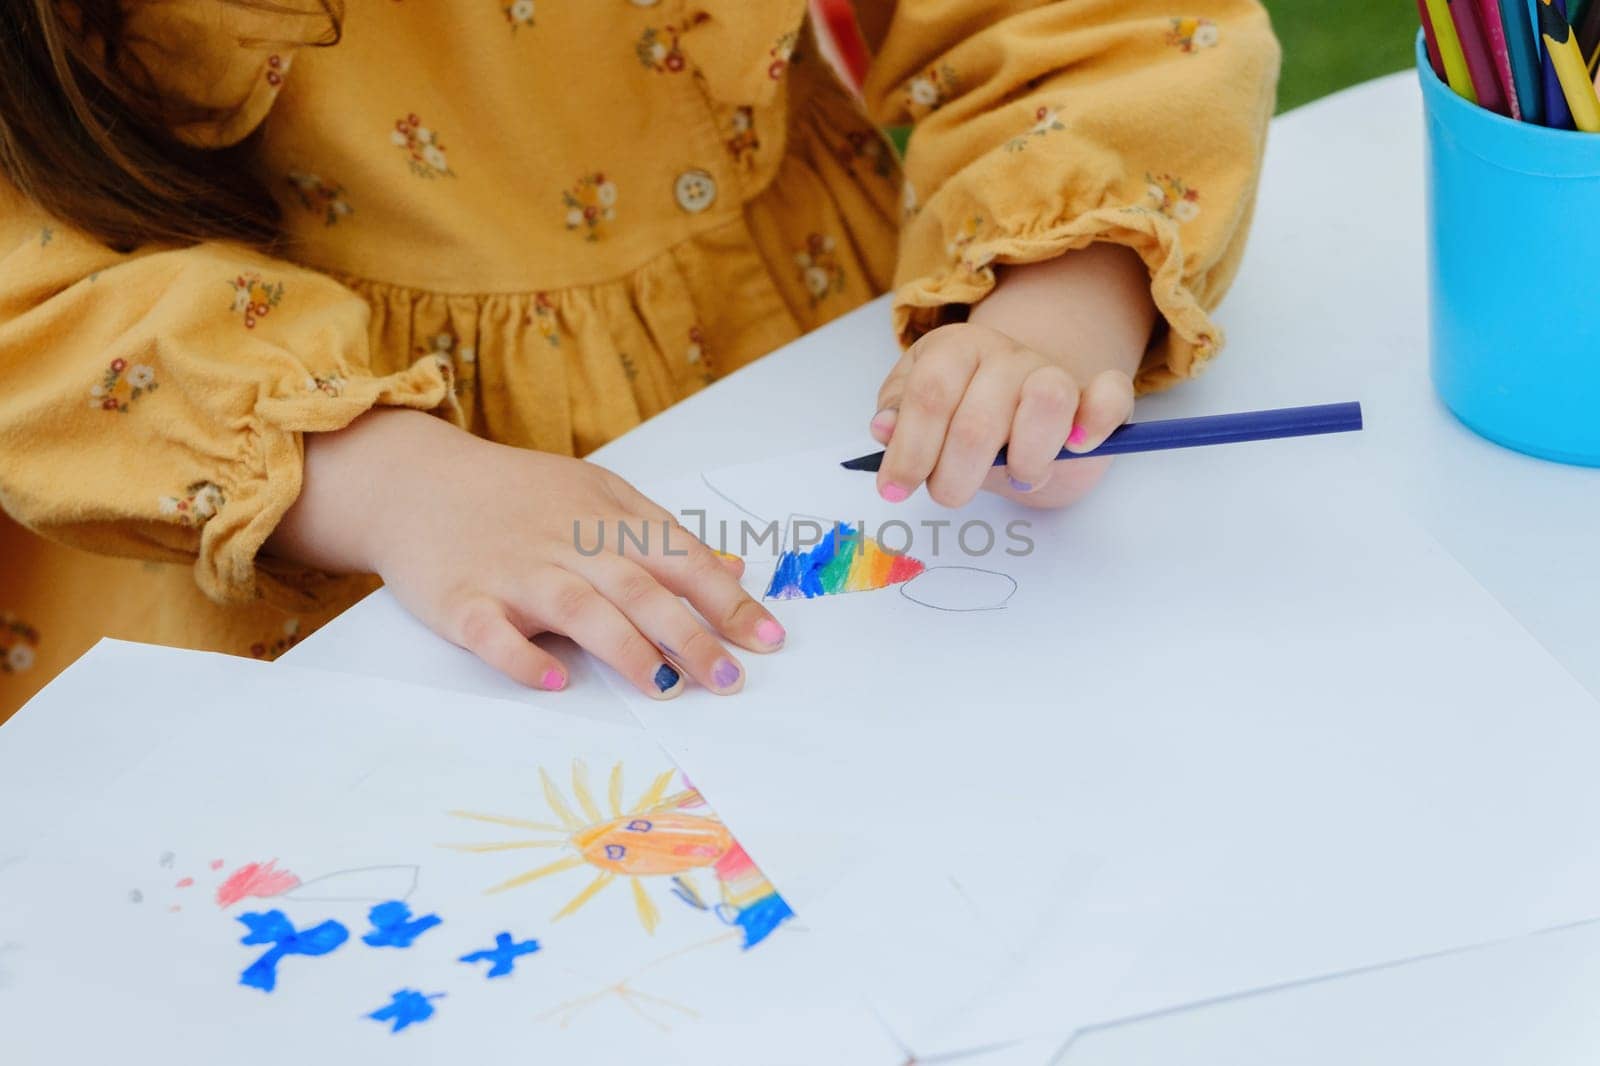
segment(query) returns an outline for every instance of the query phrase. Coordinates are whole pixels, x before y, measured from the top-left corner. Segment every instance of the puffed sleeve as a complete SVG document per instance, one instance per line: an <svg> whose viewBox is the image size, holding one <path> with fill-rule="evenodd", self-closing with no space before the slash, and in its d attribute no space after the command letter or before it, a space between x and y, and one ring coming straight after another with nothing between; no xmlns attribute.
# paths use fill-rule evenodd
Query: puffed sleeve
<svg viewBox="0 0 1600 1066"><path fill-rule="evenodd" d="M1209 316L1236 273L1252 211L1281 55L1267 15L1256 0L1191 0L1181 8L1162 0L874 0L862 8L862 26L877 47L864 91L872 115L882 124L913 124L906 157L905 214L894 293L895 325L906 343L949 318L947 307L978 302L995 286L994 264L1039 262L1099 241L1121 244L1137 252L1150 270L1152 296L1164 320L1137 381L1147 391L1193 375L1218 350L1222 335Z"/></svg>
<svg viewBox="0 0 1600 1066"><path fill-rule="evenodd" d="M270 111L301 48L335 43L339 35L339 21L313 0L294 5L199 2L192 0L142 0L124 6L124 46L117 54L118 70L132 84L144 86L161 102L164 124L176 138L195 147L214 148L237 144L258 127Z"/></svg>
<svg viewBox="0 0 1600 1066"><path fill-rule="evenodd" d="M293 611L317 603L321 578L259 557L260 548L301 490L303 433L337 430L377 404L431 410L450 403L446 367L431 356L396 374L375 377L369 370L368 305L326 276L226 243L121 254L44 216L8 189L0 192L0 506L18 522L45 536L95 552L166 561L192 561L199 586L212 598L229 603L265 597Z"/></svg>

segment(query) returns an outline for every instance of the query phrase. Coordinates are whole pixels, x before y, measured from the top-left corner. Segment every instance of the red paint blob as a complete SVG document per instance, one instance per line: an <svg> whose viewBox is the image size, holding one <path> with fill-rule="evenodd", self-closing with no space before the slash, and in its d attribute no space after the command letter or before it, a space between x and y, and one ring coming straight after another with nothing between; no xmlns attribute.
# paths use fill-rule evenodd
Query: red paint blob
<svg viewBox="0 0 1600 1066"><path fill-rule="evenodd" d="M219 907L226 908L248 897L268 898L288 892L300 884L300 880L292 871L275 869L276 858L263 863L250 863L234 871L216 890L216 901Z"/></svg>
<svg viewBox="0 0 1600 1066"><path fill-rule="evenodd" d="M185 877L176 883L176 888L184 888L191 887L194 883L194 879L191 877Z"/></svg>

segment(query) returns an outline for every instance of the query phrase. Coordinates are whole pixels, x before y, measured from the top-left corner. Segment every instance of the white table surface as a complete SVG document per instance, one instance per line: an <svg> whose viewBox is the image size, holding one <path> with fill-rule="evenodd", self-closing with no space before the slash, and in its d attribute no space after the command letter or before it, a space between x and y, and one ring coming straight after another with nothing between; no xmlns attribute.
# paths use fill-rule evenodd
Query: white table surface
<svg viewBox="0 0 1600 1066"><path fill-rule="evenodd" d="M1370 83L1285 115L1274 124L1251 248L1222 316L1231 344L1202 379L1141 403L1138 418L1151 418L1357 399L1366 407L1369 434L1386 445L1389 461L1373 478L1396 492L1404 507L1584 685L1600 698L1600 631L1594 605L1600 601L1600 472L1547 464L1497 448L1466 431L1435 399L1428 383L1421 104L1414 75L1402 74ZM1600 1010L1593 996L1570 995L1580 973L1600 967L1600 932L1581 927L1494 947L1255 996L1085 1033L1054 1055L1068 1066L1155 1062L1415 1063L1588 1062L1600 1041ZM861 327L860 315L888 324L887 302L878 301L674 408L593 456L634 481L649 482L832 443L863 430L887 357L834 339ZM393 599L380 591L289 653L294 663L423 682L443 673L462 676L462 653L403 620ZM788 394L806 417L777 423L754 398ZM472 691L515 697L512 683L470 671ZM823 393L860 399L855 405L805 401Z"/></svg>

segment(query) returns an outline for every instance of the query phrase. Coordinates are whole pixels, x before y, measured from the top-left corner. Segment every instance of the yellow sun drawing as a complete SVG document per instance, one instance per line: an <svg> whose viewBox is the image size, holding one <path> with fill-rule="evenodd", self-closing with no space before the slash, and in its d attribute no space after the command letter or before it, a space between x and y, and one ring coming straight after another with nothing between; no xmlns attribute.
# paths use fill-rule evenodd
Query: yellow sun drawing
<svg viewBox="0 0 1600 1066"><path fill-rule="evenodd" d="M545 802L560 824L492 814L450 810L452 816L528 831L528 838L488 843L442 845L462 852L487 853L525 849L565 849L569 855L519 874L486 890L489 894L512 889L588 865L599 873L553 916L558 919L575 913L619 877L630 879L635 908L645 932L654 933L661 913L643 885L643 877L670 877L697 895L690 877L691 870L714 866L721 860L748 863L727 828L708 811L688 814L687 808L705 808L699 792L691 787L668 795L667 790L678 771L670 769L657 775L634 804L623 809L623 767L620 762L611 769L607 794L609 816L602 813L589 786L585 763L575 760L572 770L572 790L580 817L545 770L539 768Z"/></svg>

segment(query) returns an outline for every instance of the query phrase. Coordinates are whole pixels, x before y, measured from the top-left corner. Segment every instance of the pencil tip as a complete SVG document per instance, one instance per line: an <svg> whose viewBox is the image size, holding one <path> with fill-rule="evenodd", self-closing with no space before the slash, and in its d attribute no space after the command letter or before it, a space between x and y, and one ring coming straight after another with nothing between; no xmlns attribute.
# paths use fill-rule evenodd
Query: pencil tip
<svg viewBox="0 0 1600 1066"><path fill-rule="evenodd" d="M847 470L865 472L875 472L879 470L882 458L882 452L872 454L841 462L841 467Z"/></svg>

